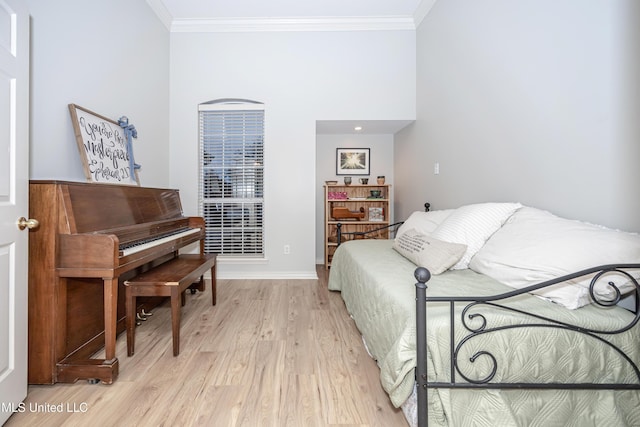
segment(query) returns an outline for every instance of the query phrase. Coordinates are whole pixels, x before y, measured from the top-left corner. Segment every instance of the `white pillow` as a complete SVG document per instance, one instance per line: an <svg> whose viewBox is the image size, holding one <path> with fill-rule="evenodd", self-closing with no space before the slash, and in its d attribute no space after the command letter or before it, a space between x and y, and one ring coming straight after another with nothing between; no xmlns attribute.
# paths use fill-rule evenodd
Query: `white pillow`
<svg viewBox="0 0 640 427"><path fill-rule="evenodd" d="M620 263L640 263L640 235L613 230L600 226L558 217L548 212L530 207L523 207L514 214L500 230L493 235L471 261L470 268L478 272L489 276L514 288L521 288L585 269L602 265ZM532 292L545 297L570 309L578 308L591 302L588 290L593 274L586 277L574 279L567 285L558 285ZM632 289L632 284L628 277L620 274L609 274L593 288L597 296L610 300L616 293L605 283L611 281L624 293ZM633 271L632 277L640 279L640 271Z"/></svg>
<svg viewBox="0 0 640 427"><path fill-rule="evenodd" d="M447 270L460 259L466 250L466 246L461 244L445 242L435 239L415 229L410 229L394 240L393 247L395 250L418 266L427 268L433 275L439 274Z"/></svg>
<svg viewBox="0 0 640 427"><path fill-rule="evenodd" d="M398 229L396 234L396 238L407 231L413 229L417 230L428 235L432 233L438 226L441 223L455 210L451 209L448 209L446 210L438 210L426 212L422 211L413 212Z"/></svg>
<svg viewBox="0 0 640 427"><path fill-rule="evenodd" d="M453 212L431 233L432 237L440 240L467 245L467 250L460 260L451 269L467 269L471 259L484 244L489 237L498 230L507 219L523 205L516 203L482 203L463 206Z"/></svg>

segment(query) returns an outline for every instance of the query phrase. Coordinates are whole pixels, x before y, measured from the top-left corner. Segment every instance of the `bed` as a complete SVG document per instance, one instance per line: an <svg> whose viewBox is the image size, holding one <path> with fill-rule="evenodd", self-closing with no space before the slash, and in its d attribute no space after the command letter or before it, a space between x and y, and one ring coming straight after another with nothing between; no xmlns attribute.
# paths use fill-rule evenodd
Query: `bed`
<svg viewBox="0 0 640 427"><path fill-rule="evenodd" d="M478 232L476 224L459 220L495 204L483 204L423 214L419 221L412 215L402 226L394 240L352 240L341 244L335 252L329 276L329 290L340 291L346 306L360 332L369 353L378 362L381 382L395 407L402 407L410 425L450 426L483 425L491 426L640 425L640 341L638 337L638 314L617 305L625 296L637 305L638 279L640 275L640 236L564 219L537 209L512 204L488 221L493 224ZM433 241L464 245L464 254L447 258L445 270L400 250L398 241L409 234L415 244L416 233ZM584 250L586 240L599 246L601 250ZM451 232L451 219L462 231L461 236ZM605 261L578 268L581 262ZM420 266L426 263L435 274ZM431 252L428 259L439 258Z"/></svg>

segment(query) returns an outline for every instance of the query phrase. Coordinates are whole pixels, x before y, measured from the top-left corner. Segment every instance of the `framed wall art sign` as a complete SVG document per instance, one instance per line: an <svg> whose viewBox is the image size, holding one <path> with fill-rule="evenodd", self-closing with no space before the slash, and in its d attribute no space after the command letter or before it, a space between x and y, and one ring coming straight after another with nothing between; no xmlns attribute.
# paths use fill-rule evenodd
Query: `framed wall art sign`
<svg viewBox="0 0 640 427"><path fill-rule="evenodd" d="M370 175L370 148L337 148L336 159L336 175Z"/></svg>
<svg viewBox="0 0 640 427"><path fill-rule="evenodd" d="M131 185L140 185L138 172L133 163L133 151L130 140L127 136L125 130L118 122L74 104L68 104L71 116L78 148L87 181L99 183L109 183Z"/></svg>

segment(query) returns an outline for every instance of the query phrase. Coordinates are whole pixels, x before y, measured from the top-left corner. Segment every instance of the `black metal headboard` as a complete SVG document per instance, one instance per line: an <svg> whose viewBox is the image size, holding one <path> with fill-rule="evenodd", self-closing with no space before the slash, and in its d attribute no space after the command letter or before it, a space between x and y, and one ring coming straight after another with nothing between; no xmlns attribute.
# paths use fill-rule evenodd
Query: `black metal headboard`
<svg viewBox="0 0 640 427"><path fill-rule="evenodd" d="M368 234L378 232L382 230L389 229L393 232L396 232L400 225L401 225L405 222L401 221L374 229L366 231L350 232L341 232L342 223L336 223L337 233L337 245L339 246L342 241L342 235L347 236L351 235L354 238L364 238ZM424 205L424 211L429 213L431 205L427 201Z"/></svg>

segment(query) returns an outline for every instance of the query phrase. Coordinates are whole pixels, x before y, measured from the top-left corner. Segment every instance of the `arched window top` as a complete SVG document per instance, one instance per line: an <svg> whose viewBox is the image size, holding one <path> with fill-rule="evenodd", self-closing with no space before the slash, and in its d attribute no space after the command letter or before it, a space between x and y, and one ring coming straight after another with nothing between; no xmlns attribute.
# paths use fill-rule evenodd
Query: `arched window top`
<svg viewBox="0 0 640 427"><path fill-rule="evenodd" d="M263 104L263 103L256 101L247 99L235 98L222 98L220 99L212 100L205 102L204 102L200 105L207 104L235 104L239 103L258 104Z"/></svg>
<svg viewBox="0 0 640 427"><path fill-rule="evenodd" d="M232 110L241 109L245 110L250 109L254 110L264 109L264 103L252 100L236 98L222 98L218 99L209 101L199 104L199 111L226 110Z"/></svg>

